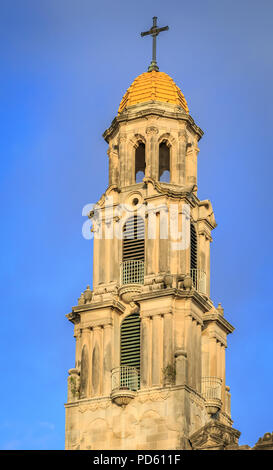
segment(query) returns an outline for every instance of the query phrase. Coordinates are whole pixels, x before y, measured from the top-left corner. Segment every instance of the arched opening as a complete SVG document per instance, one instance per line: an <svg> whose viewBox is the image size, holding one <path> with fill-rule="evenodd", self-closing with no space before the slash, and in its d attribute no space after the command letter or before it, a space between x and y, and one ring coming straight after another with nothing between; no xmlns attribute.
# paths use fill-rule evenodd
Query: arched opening
<svg viewBox="0 0 273 470"><path fill-rule="evenodd" d="M197 270L198 265L197 264L197 236L195 227L193 223L191 223L190 226L190 264L191 276L193 283L193 284L196 288L198 275Z"/></svg>
<svg viewBox="0 0 273 470"><path fill-rule="evenodd" d="M120 386L132 390L137 390L140 386L140 318L139 313L132 313L124 319L121 325L120 338L120 364L121 368L120 377Z"/></svg>
<svg viewBox="0 0 273 470"><path fill-rule="evenodd" d="M135 151L135 182L137 183L142 182L143 179L145 175L145 169L146 165L145 160L145 144L141 142L139 142L137 147Z"/></svg>
<svg viewBox="0 0 273 470"><path fill-rule="evenodd" d="M124 225L123 230L123 241L122 264L122 280L121 278L122 285L125 284L137 283L142 284L144 283L144 270L145 248L145 232L144 221L142 217L135 215L129 218Z"/></svg>
<svg viewBox="0 0 273 470"><path fill-rule="evenodd" d="M170 149L166 143L167 142L161 142L159 146L159 181L164 182L170 182Z"/></svg>

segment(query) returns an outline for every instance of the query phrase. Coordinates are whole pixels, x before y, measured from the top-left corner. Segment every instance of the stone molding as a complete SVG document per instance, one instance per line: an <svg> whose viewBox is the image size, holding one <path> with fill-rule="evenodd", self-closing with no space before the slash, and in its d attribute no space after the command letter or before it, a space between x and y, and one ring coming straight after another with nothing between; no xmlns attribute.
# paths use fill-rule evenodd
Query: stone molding
<svg viewBox="0 0 273 470"><path fill-rule="evenodd" d="M103 133L103 137L108 144L112 136L118 132L120 128L120 123L126 122L140 118L148 117L152 115L155 116L167 118L186 122L188 126L192 129L197 136L198 140L200 140L204 133L200 127L196 125L192 117L177 106L166 106L166 104L163 105L158 102L151 101L139 105L131 106L130 109L125 110L114 118L109 128Z"/></svg>
<svg viewBox="0 0 273 470"><path fill-rule="evenodd" d="M210 311L204 314L203 317L204 325L206 326L210 323L214 322L222 329L223 329L226 334L232 333L233 332L235 328L215 309L213 309L213 312Z"/></svg>

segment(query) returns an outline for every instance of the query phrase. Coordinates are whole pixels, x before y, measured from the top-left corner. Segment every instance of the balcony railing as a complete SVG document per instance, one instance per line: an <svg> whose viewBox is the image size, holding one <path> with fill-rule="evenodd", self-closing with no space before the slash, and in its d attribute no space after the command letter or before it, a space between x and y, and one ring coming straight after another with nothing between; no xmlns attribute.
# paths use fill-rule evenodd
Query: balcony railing
<svg viewBox="0 0 273 470"><path fill-rule="evenodd" d="M194 288L199 292L205 294L206 294L206 272L202 270L196 269L191 269L191 277L193 284Z"/></svg>
<svg viewBox="0 0 273 470"><path fill-rule="evenodd" d="M121 263L120 277L120 281L121 285L132 284L144 284L144 262L141 260L128 260Z"/></svg>
<svg viewBox="0 0 273 470"><path fill-rule="evenodd" d="M217 377L203 377L202 380L202 394L204 398L208 401L215 400L221 400L221 391L222 379Z"/></svg>
<svg viewBox="0 0 273 470"><path fill-rule="evenodd" d="M126 390L137 391L139 388L139 371L135 367L123 366L112 369L112 392L119 390Z"/></svg>

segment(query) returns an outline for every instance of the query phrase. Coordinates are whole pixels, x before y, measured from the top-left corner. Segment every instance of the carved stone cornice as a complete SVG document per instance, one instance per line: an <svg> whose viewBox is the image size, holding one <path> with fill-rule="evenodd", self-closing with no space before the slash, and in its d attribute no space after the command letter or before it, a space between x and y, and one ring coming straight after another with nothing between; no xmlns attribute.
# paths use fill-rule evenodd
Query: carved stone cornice
<svg viewBox="0 0 273 470"><path fill-rule="evenodd" d="M191 196L193 192L197 189L196 185L186 186L182 188L179 190L166 183L162 184L150 177L144 177L143 180L144 183L147 184L149 183L153 185L154 189L159 193L163 195L165 195L172 198L181 198L187 196Z"/></svg>
<svg viewBox="0 0 273 470"><path fill-rule="evenodd" d="M135 119L144 118L152 115L153 116L168 118L180 121L186 121L187 125L192 129L197 136L198 140L200 140L204 133L200 127L196 125L192 117L188 114L178 107L173 107L172 111L170 106L168 109L164 104L164 109L160 108L157 103L150 102L150 106L147 102L145 108L140 109L140 105L133 106L128 109L115 117L110 126L103 134L103 137L108 144L112 136L117 133L122 122L128 122Z"/></svg>
<svg viewBox="0 0 273 470"><path fill-rule="evenodd" d="M103 301L93 302L92 303L83 305L75 306L72 309L72 314L77 315L90 311L98 310L104 308L109 308L117 310L123 313L125 309L124 305L120 302L115 299L111 299L113 300L107 300Z"/></svg>
<svg viewBox="0 0 273 470"><path fill-rule="evenodd" d="M211 310L207 312L203 315L203 320L205 328L209 323L215 322L221 329L223 329L226 334L232 333L233 332L235 328L219 313L218 313L216 309L211 309Z"/></svg>

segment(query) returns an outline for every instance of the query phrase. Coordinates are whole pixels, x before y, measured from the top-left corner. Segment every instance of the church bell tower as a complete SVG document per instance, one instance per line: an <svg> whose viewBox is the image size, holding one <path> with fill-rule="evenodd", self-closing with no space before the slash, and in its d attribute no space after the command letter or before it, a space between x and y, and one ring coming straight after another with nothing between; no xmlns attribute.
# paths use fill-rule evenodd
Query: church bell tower
<svg viewBox="0 0 273 470"><path fill-rule="evenodd" d="M87 287L67 317L74 325L74 336L76 340L75 367L69 370L66 410L66 449L223 449L236 447L240 433L232 427L230 407L230 391L225 381L225 350L227 346L227 335L234 330L225 317L221 304L215 307L210 297L210 254L211 232L217 226L210 200L199 200L197 190L197 175L198 143L204 133L190 115L185 96L169 75L160 71L156 62L156 36L168 27L158 28L154 17L153 27L141 36L149 34L153 36L153 59L148 70L137 77L122 98L117 115L103 136L108 145L109 173L109 186L89 215L92 222L93 239L93 288Z"/></svg>

